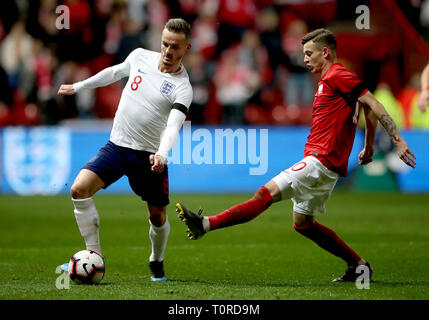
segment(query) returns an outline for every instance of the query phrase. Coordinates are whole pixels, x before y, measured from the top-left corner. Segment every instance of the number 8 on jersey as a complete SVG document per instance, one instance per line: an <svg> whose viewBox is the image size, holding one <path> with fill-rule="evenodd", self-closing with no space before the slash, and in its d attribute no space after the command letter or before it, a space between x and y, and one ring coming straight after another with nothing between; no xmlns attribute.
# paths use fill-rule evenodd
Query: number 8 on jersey
<svg viewBox="0 0 429 320"><path fill-rule="evenodd" d="M134 92L135 91L138 89L138 85L142 82L142 80L141 76L137 75L139 76L136 76L131 84L131 88Z"/></svg>

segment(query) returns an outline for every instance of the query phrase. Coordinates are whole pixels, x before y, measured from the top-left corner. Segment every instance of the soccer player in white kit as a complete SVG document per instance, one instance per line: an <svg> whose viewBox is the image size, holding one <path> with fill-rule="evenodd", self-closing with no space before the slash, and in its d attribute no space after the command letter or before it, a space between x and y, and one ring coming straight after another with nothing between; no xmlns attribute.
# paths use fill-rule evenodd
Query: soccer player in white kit
<svg viewBox="0 0 429 320"><path fill-rule="evenodd" d="M192 100L193 93L186 70L181 62L183 57L190 48L191 26L181 18L168 20L163 30L161 41L161 53L151 51L139 48L131 52L123 63L107 68L85 80L69 85L61 85L57 95L71 95L85 89L106 86L125 77L130 77L123 91L114 120L109 142L80 170L71 188L71 193L76 220L87 249L102 254L99 237L99 216L92 198L95 193L102 188L106 188L124 175L128 177L130 185L134 192L147 202L150 226L149 235L152 245L152 251L149 260L152 281L162 281L166 280L163 264L163 257L169 234L170 226L166 213L166 207L169 202L167 155L174 144L181 128Z"/></svg>

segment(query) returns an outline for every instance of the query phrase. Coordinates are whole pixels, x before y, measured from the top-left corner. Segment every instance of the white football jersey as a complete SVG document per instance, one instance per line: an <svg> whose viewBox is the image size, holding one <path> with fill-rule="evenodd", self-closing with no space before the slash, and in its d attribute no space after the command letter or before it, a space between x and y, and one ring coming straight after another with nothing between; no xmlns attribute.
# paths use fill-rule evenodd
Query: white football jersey
<svg viewBox="0 0 429 320"><path fill-rule="evenodd" d="M139 48L131 52L124 62L104 70L95 76L83 81L74 84L75 91L85 88L91 88L106 85L129 75L127 83L122 92L121 98L114 119L110 140L117 145L137 150L143 150L154 153L158 150L162 134L166 127L168 117L174 103L180 103L189 109L193 94L188 75L183 65L177 73L162 73L158 68L160 53Z"/></svg>

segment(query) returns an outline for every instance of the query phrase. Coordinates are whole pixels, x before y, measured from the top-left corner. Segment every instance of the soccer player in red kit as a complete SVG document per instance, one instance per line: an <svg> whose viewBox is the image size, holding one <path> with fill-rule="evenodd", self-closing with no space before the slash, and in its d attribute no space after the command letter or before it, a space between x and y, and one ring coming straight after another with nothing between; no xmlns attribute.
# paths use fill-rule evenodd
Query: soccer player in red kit
<svg viewBox="0 0 429 320"><path fill-rule="evenodd" d="M336 39L333 33L325 29L318 29L302 37L304 61L312 73L321 74L321 79L313 102L313 117L311 129L304 151L304 158L288 169L280 173L257 191L251 199L214 216L201 216L202 209L197 214L186 208L180 202L176 206L179 216L188 226L188 234L191 239L198 239L209 231L250 221L268 208L272 203L290 198L293 202L293 225L296 231L308 238L327 251L345 261L347 265L346 273L333 281L355 281L359 275L356 270L359 265L365 265L372 276L372 267L353 250L332 230L315 221L315 215L325 212L325 205L339 177L347 175L348 161L353 144L359 115L359 105L363 106L366 121L364 149L359 154L359 164L364 165L372 161L377 123L377 119L390 136L402 161L413 168L416 166L415 157L400 134L391 118L383 106L366 88L354 72L336 62Z"/></svg>

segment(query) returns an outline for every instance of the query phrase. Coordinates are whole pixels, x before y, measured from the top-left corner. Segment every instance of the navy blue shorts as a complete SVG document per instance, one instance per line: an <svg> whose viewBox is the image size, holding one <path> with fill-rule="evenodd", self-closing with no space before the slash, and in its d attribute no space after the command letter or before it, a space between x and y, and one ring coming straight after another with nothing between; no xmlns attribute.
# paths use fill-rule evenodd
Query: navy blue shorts
<svg viewBox="0 0 429 320"><path fill-rule="evenodd" d="M156 206L165 206L169 204L169 192L168 169L167 164L161 173L152 172L149 157L152 153L130 149L125 147L118 146L109 141L96 155L87 162L83 168L92 171L98 175L105 184L104 189L105 189L124 175L128 177L129 183L133 191L149 204Z"/></svg>

